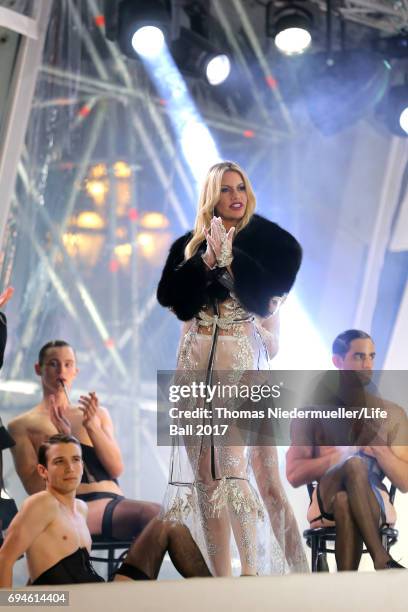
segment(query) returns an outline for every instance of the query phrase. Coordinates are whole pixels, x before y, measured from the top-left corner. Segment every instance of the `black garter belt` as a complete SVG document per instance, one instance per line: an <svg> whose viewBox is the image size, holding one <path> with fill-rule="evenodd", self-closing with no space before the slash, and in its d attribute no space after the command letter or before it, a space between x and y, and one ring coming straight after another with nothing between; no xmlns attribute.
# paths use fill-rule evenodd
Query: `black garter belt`
<svg viewBox="0 0 408 612"><path fill-rule="evenodd" d="M113 535L113 513L116 507L125 496L108 492L92 492L90 493L77 494L76 497L87 503L92 501L109 498L111 501L106 505L102 519L101 535L108 539L115 539Z"/></svg>

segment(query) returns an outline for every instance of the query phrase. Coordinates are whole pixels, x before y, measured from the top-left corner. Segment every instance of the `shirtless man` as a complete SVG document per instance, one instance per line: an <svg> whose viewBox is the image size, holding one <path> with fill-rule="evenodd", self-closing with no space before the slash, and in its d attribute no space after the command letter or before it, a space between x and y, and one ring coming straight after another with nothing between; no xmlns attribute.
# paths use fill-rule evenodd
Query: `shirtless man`
<svg viewBox="0 0 408 612"><path fill-rule="evenodd" d="M116 479L124 471L121 453L115 438L111 419L107 410L99 405L98 399L94 391L80 398L78 406L71 406L68 397L68 393L78 373L74 351L65 341L54 341L46 344L40 351L35 370L41 381L43 393L43 399L38 405L11 421L9 425L9 431L16 443L12 451L17 472L28 494L36 493L44 489L44 482L37 470L37 453L40 446L49 437L58 433L73 434L81 443L84 468L82 479L77 496L88 504L88 524L91 534L102 534L105 538L132 539L140 534L149 521L158 514L160 506L155 503L125 499Z"/></svg>
<svg viewBox="0 0 408 612"><path fill-rule="evenodd" d="M26 499L10 526L3 546L0 550L0 587L11 587L13 566L17 559L26 552L31 585L51 585L90 582L104 582L93 568L89 558L91 538L86 522L88 509L84 502L75 498L77 488L81 480L83 469L81 446L74 437L58 433L39 447L37 470L47 489ZM124 563L116 572L114 581L127 580L156 579L166 550L169 552L175 566L184 577L211 576L204 560L185 526L153 519L129 551Z"/></svg>
<svg viewBox="0 0 408 612"><path fill-rule="evenodd" d="M336 546L335 553L338 570L358 570L364 542L373 560L375 569L402 568L383 548L378 527L383 523L393 524L396 519L395 510L389 501L388 494L382 482L385 475L403 492L408 492L408 446L404 445L408 439L407 416L399 406L386 402L388 416L386 430L381 432L384 442L365 446L354 447L330 446L333 442L327 440L327 432L316 419L306 423L308 445L303 446L292 444L287 454L287 478L294 487L317 481L308 513L308 519L312 527L336 525ZM360 381L366 385L370 382L375 355L375 347L370 335L358 330L348 330L338 336L333 343L333 363L340 370L358 372ZM400 445L392 441L396 425L398 430Z"/></svg>
<svg viewBox="0 0 408 612"><path fill-rule="evenodd" d="M89 553L91 546L91 538L86 522L88 509L84 502L75 498L76 490L81 480L83 469L80 443L74 437L57 434L39 448L37 471L39 476L45 482L45 490L26 499L10 526L0 553L0 587L12 588L12 575L14 563L22 554L26 553L30 580L33 585L66 584L88 582L103 582L102 578L96 574L89 560Z"/></svg>

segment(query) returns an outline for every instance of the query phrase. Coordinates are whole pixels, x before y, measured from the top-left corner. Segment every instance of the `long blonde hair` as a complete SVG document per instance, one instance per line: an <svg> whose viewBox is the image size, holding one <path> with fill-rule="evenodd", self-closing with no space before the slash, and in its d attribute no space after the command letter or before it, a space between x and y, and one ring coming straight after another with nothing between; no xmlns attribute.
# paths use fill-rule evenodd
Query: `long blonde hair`
<svg viewBox="0 0 408 612"><path fill-rule="evenodd" d="M188 259L196 253L199 246L205 238L204 228L210 229L211 220L214 215L215 207L220 200L222 179L225 171L234 171L239 173L246 188L247 200L247 204L243 218L238 223L235 230L234 237L248 224L256 206L256 199L251 184L247 175L238 164L230 161L224 161L213 165L209 170L199 197L198 207L194 230L192 237L185 249L185 258Z"/></svg>

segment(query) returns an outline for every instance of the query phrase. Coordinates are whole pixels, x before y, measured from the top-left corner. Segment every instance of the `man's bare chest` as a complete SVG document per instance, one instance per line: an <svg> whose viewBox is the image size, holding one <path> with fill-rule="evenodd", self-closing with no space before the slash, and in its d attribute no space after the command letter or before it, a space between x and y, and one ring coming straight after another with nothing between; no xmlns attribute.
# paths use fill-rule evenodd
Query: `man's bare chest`
<svg viewBox="0 0 408 612"><path fill-rule="evenodd" d="M72 514L66 509L62 508L58 516L37 539L34 543L34 547L46 548L50 545L57 552L64 556L65 554L82 547L89 548L91 543L90 535L84 518L80 513Z"/></svg>

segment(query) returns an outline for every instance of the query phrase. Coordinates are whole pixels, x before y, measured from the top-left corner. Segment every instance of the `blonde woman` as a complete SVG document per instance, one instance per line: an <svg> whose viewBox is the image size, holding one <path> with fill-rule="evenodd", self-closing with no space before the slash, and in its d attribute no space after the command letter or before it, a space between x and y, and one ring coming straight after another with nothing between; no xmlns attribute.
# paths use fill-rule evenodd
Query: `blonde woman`
<svg viewBox="0 0 408 612"><path fill-rule="evenodd" d="M293 284L301 261L301 248L295 238L277 225L255 214L256 199L250 183L244 171L234 162L221 162L210 168L201 192L194 231L179 238L172 246L156 294L161 305L169 308L184 323L178 355L177 374L179 381L214 383L219 372L228 373L238 381L250 370L269 370L269 363L278 350L279 319L277 311L282 300ZM250 448L250 444L228 445L228 436L219 445L212 435L185 440L185 445L174 443L164 517L187 525L201 550L213 576L231 576L236 565L240 565L241 576L284 571L288 567L306 570L306 562L296 522L280 481L276 448L269 446ZM184 400L183 408L209 408L208 398ZM240 562L233 562L237 550Z"/></svg>

